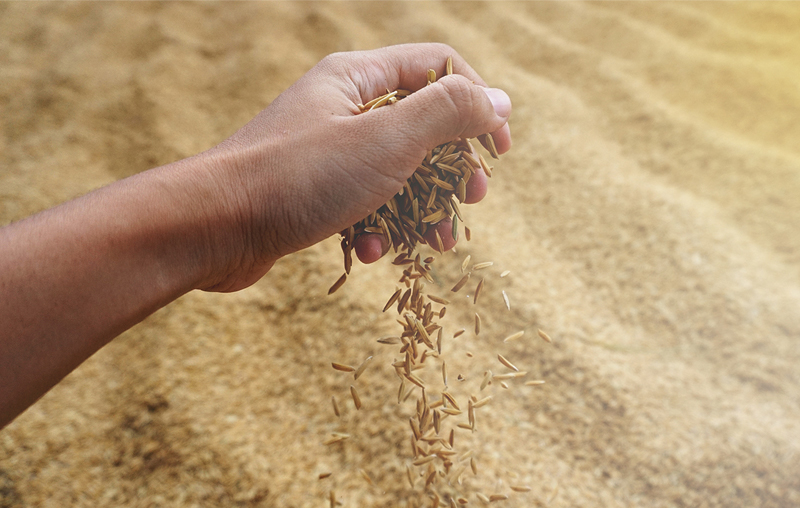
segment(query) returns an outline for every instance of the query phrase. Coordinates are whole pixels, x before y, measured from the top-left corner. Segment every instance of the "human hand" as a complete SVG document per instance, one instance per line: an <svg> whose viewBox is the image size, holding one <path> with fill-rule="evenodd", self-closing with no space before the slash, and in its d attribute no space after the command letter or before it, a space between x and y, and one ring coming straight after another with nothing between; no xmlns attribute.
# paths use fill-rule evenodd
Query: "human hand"
<svg viewBox="0 0 800 508"><path fill-rule="evenodd" d="M213 180L220 206L214 207L217 215L209 219L207 275L198 287L215 291L234 291L247 287L262 277L278 258L319 242L367 216L396 194L431 148L459 137L469 138L492 132L499 154L510 149L511 139L507 122L512 108L506 93L489 87L450 46L438 44L412 44L361 52L335 54L325 58L243 128L209 153L215 169ZM379 235L365 235L356 241L356 253L363 262L374 262L389 248ZM361 115L357 106L389 91L401 88L417 92L393 105ZM469 181L467 203L477 202L486 194L486 175L480 172ZM445 76L427 88L426 70L433 69L442 76L447 58L452 56L454 75ZM444 246L451 249L454 240Z"/></svg>

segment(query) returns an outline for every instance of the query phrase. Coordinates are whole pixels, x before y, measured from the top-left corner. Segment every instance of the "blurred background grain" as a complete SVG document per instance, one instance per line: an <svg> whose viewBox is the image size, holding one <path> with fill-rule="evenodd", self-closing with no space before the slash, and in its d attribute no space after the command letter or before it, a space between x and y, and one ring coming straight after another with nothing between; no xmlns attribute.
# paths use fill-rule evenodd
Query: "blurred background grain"
<svg viewBox="0 0 800 508"><path fill-rule="evenodd" d="M800 500L800 144L800 6L795 3L402 3L0 3L0 224L4 225L123 177L208 149L235 131L328 53L419 41L445 41L462 54L491 85L503 88L512 96L514 149L497 164L489 195L480 205L465 210L474 240L437 262L440 295L456 280L462 256L496 263L487 273L481 337L466 334L451 345L450 377L495 368L497 351L548 383L540 387L492 388L495 399L470 440L482 471L459 488L475 504L474 492L507 492L509 484L529 484L532 492L512 495L505 506L798 506ZM0 506L324 506L332 487L346 506L403 506L414 497L404 480L408 407L396 406L390 349L374 340L398 329L391 316L379 313L400 274L388 263L357 267L345 286L331 298L324 294L341 272L341 256L335 238L282 260L256 286L233 295L191 293L158 312L104 348L0 433ZM359 382L365 408L356 414L348 397L350 378L329 368L330 360L356 364L372 353L376 358ZM454 305L448 312L449 332L472 322L468 305ZM324 447L321 441L336 429L355 435L346 444ZM518 329L528 329L525 339L503 346L501 338ZM335 420L328 401L333 393L344 407L342 420ZM555 344L534 340L536 327L547 330ZM358 468L370 471L375 487L363 482ZM511 312L502 305L501 288L510 296Z"/></svg>

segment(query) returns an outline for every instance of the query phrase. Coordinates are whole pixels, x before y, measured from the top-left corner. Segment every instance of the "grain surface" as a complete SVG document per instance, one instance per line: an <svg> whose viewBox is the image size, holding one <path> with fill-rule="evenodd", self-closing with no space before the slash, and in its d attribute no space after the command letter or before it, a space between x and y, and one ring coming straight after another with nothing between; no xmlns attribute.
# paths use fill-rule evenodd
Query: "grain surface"
<svg viewBox="0 0 800 508"><path fill-rule="evenodd" d="M427 288L449 298L443 352L461 342L475 358L460 353L447 359L450 388L479 385L485 369L502 370L494 355L500 352L545 385L529 386L511 378L509 393L493 383L483 392L496 398L478 412L478 433L455 427L457 447L474 438L481 475L464 474L462 487L510 497L491 506L725 507L736 506L799 506L799 357L800 255L799 125L797 3L492 2L391 4L366 2L88 3L0 3L0 224L10 223L115 180L212 148L241 127L328 53L434 38L448 43L491 85L508 90L513 102L513 150L497 164L487 197L478 206L460 206L472 238L462 229L457 256L437 256L442 285ZM388 507L411 491L396 450L409 454L408 425L387 428L384 422L411 415L396 406L397 378L389 366L401 345L374 342L397 333L395 305L380 315L397 276L389 261L365 267L354 259L346 284L330 298L323 294L344 271L338 237L282 259L252 288L233 294L190 292L114 340L0 433L0 506L327 506L330 490L343 506ZM467 291L449 292L461 275L458 264L467 255L496 263L480 275L512 270L506 278L489 280L477 309L486 320L479 341L469 332L451 341L456 330L472 327L472 313L457 310ZM347 399L351 376L331 369L331 360L356 364L368 354L377 355L357 386L366 403L357 414ZM353 436L324 448L321 443L340 430ZM434 366L420 372L440 389L442 381ZM334 418L330 396L337 395L343 419ZM512 311L503 308L498 289L512 296ZM524 328L524 338L507 344L501 339ZM555 340L550 346L536 335L539 327ZM367 485L357 469L368 471L376 486ZM511 491L516 484L532 486L529 493ZM391 463L399 474L376 474ZM328 480L316 479L321 471L336 471ZM466 423L465 413L444 418ZM330 457L347 456L342 467Z"/></svg>

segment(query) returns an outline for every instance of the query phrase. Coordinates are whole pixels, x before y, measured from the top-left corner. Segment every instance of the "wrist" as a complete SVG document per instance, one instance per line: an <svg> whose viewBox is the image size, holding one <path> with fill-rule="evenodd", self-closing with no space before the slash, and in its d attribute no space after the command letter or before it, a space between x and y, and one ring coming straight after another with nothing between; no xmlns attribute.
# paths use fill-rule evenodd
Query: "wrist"
<svg viewBox="0 0 800 508"><path fill-rule="evenodd" d="M250 285L262 277L280 256L275 236L274 219L270 204L278 201L265 196L264 189L273 189L263 168L271 166L270 151L261 147L257 150L249 150L229 139L215 148L193 157L177 162L170 172L183 197L187 211L186 224L180 227L190 233L192 254L196 261L196 271L193 275L193 289L226 292L236 291Z"/></svg>

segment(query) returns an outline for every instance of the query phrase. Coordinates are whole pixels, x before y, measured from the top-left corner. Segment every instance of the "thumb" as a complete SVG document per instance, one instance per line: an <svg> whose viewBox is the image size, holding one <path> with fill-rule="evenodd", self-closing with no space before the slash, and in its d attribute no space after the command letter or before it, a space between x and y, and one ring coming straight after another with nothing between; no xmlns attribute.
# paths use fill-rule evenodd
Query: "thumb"
<svg viewBox="0 0 800 508"><path fill-rule="evenodd" d="M403 138L416 148L422 148L426 151L457 138L472 138L483 134L497 131L507 122L511 112L511 101L507 94L500 89L483 87L474 84L464 76L456 75L449 75L428 86L423 88L388 108L381 108L382 115L370 115L375 122L391 124L391 130L384 130L384 126L377 126L376 132L399 132Z"/></svg>

